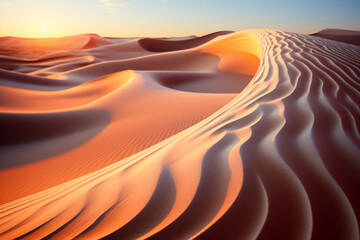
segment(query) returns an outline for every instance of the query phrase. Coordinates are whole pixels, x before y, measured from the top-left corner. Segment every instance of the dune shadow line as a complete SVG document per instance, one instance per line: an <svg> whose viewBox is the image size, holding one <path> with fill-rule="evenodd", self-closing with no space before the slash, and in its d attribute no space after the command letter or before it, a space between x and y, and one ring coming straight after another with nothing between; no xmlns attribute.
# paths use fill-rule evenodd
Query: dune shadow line
<svg viewBox="0 0 360 240"><path fill-rule="evenodd" d="M28 164L57 155L75 148L88 141L100 132L110 123L111 119L110 114L106 111L97 109L86 110L56 113L27 114L5 113L0 113L0 125L2 129L0 137L0 156L1 154L0 166L0 170L16 167L23 165Z"/></svg>

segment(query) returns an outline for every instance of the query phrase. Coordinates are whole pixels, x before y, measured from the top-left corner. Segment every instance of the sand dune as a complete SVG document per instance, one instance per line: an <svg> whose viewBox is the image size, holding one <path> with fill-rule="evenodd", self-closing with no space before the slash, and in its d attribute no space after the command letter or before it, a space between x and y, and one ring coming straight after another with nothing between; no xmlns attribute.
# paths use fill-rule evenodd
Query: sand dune
<svg viewBox="0 0 360 240"><path fill-rule="evenodd" d="M230 31L220 31L222 32L217 32L213 33L200 37L194 37L189 39L181 40L165 39L161 39L147 38L139 39L139 44L146 50L152 52L164 52L182 50L199 46L209 41L218 36L219 36L231 33Z"/></svg>
<svg viewBox="0 0 360 240"><path fill-rule="evenodd" d="M337 41L351 44L355 45L360 46L360 31L356 31L337 29L325 29L323 30L318 32L310 35L323 38Z"/></svg>
<svg viewBox="0 0 360 240"><path fill-rule="evenodd" d="M360 47L317 37L271 30L248 30L240 32L220 32L197 38L173 39L103 38L97 35L81 35L57 39L32 39L0 38L0 124L3 128L0 138L0 239L269 239L358 239L360 214L360 136L359 131L360 107Z"/></svg>

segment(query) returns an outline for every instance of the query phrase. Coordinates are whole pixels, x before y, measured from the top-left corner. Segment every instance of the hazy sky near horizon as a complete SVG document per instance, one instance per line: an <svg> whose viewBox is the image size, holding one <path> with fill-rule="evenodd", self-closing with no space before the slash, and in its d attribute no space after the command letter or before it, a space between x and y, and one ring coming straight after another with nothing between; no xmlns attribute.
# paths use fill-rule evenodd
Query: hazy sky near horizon
<svg viewBox="0 0 360 240"><path fill-rule="evenodd" d="M360 0L212 0L0 0L0 36L39 37L55 37L85 33L96 33L103 36L124 37L144 36L153 37L161 37L196 35L201 35L220 30L240 30L252 28L263 28L276 29L294 32L307 33L315 32L325 28L336 28L360 30Z"/></svg>

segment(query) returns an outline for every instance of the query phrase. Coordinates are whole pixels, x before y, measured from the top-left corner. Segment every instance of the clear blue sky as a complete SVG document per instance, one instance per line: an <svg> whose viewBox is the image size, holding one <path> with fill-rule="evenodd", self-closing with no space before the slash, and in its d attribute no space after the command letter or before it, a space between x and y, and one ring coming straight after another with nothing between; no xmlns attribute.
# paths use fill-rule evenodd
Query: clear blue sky
<svg viewBox="0 0 360 240"><path fill-rule="evenodd" d="M200 35L220 30L240 30L252 28L266 28L305 33L314 32L326 28L338 28L360 30L360 0L212 0L0 0L0 36L43 37L53 37L86 33L97 33L103 36L127 37L136 36L175 36Z"/></svg>

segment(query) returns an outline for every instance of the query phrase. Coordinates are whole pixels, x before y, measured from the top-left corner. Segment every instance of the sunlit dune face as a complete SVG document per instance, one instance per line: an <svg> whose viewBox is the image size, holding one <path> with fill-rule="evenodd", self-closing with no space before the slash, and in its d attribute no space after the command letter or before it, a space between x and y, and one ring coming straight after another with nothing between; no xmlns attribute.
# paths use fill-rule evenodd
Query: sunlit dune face
<svg viewBox="0 0 360 240"><path fill-rule="evenodd" d="M261 54L261 50L259 42L255 35L247 33L242 33L238 34L235 34L222 39L221 38L217 41L211 42L202 46L200 49L201 52L212 54L220 57L219 69L225 71L248 75L253 76L257 72L260 62Z"/></svg>

